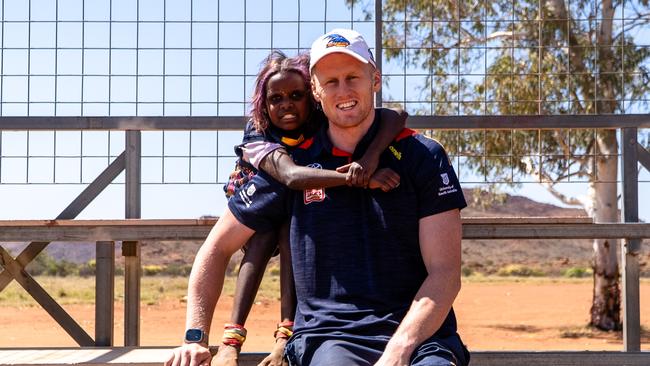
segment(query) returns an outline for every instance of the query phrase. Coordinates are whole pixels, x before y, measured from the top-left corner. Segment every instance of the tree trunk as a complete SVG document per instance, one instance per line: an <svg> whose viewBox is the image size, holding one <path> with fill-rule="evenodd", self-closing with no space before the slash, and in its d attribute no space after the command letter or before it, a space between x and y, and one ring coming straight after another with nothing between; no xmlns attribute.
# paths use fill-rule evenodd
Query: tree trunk
<svg viewBox="0 0 650 366"><path fill-rule="evenodd" d="M594 279L593 300L591 310L591 325L604 330L617 330L621 328L620 315L620 294L617 250L618 246L617 240L609 239L595 239L594 243L593 272ZM611 130L600 130L598 134L597 144L599 156L596 157L596 176L592 184L592 191L594 195L593 215L594 221L598 223L611 222L618 222L617 193L617 178L618 162L616 153L618 149L615 131Z"/></svg>

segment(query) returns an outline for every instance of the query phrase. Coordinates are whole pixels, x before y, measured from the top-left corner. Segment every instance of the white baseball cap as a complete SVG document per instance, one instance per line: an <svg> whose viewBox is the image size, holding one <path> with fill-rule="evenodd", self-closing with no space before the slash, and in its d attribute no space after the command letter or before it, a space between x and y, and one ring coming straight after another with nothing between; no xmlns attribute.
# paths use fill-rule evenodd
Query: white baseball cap
<svg viewBox="0 0 650 366"><path fill-rule="evenodd" d="M324 57L332 53L344 53L354 57L364 63L369 63L376 68L376 63L368 45L361 34L354 30L348 29L335 29L317 38L312 45L310 52L310 73L316 63Z"/></svg>

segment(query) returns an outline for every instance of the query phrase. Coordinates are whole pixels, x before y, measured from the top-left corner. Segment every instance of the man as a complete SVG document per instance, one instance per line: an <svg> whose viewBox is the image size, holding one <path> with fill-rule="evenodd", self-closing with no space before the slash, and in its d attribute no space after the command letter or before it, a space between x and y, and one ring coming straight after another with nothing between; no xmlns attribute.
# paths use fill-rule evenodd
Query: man
<svg viewBox="0 0 650 366"><path fill-rule="evenodd" d="M239 241L245 236L277 225L291 214L291 251L298 304L293 335L287 346L286 355L292 365L467 365L468 355L456 331L456 320L451 306L460 288L460 249L461 231L459 210L466 205L457 178L442 147L438 143L406 129L381 156L379 167L392 169L400 175L400 187L390 192L344 187L298 192L289 190L263 173L255 177L229 203L229 209L220 221L238 223L249 230L213 229L206 242L213 236ZM318 134L304 143L293 154L297 163L317 168L332 169L346 164L362 155L377 131L376 116L373 105L373 94L381 87L381 78L364 38L355 31L339 29L322 36L311 47L312 90L330 122ZM205 266L190 279L187 328L207 329L224 278L213 278L227 263L217 263L212 266ZM199 364L207 359L205 346L190 344L176 352L176 364ZM199 250L196 264L211 258L229 258L228 253L237 249L224 244ZM202 289L192 283L211 283Z"/></svg>

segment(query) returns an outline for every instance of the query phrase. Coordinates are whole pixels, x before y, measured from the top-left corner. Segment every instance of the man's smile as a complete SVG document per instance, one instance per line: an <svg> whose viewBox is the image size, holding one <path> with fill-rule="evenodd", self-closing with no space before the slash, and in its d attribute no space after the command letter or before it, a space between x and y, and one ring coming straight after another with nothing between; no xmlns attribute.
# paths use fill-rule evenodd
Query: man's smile
<svg viewBox="0 0 650 366"><path fill-rule="evenodd" d="M356 101L350 101L348 102L340 103L336 105L337 108L345 111L353 108L359 103Z"/></svg>

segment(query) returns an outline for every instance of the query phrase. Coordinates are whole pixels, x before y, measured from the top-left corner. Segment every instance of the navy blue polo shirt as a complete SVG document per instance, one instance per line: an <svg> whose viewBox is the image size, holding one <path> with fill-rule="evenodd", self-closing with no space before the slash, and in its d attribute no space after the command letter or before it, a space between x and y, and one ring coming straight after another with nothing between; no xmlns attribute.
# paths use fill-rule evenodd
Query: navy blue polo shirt
<svg viewBox="0 0 650 366"><path fill-rule="evenodd" d="M334 188L291 191L261 171L229 201L229 208L241 223L255 230L263 231L279 226L289 214L291 218L291 251L298 304L294 329L294 340L302 335L340 333L356 336L385 336L387 340L394 332L409 308L427 273L419 248L419 219L466 205L458 179L441 144L406 128L380 157L379 168L389 167L399 174L401 179L399 187L389 192L343 186ZM326 125L312 138L293 150L292 155L297 164L326 169L333 169L360 158L376 134L379 124L375 121L352 155L334 147L328 137ZM435 336L444 337L456 335L456 321L452 310Z"/></svg>

